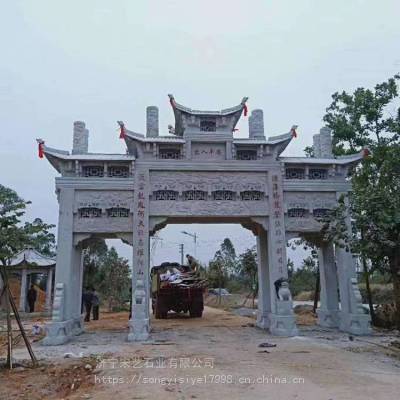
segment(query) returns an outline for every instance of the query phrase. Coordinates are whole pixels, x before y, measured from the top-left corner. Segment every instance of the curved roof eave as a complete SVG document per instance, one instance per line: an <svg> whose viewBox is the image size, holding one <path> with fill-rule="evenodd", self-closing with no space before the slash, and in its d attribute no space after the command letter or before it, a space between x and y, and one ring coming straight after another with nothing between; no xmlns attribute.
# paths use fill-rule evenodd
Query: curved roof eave
<svg viewBox="0 0 400 400"><path fill-rule="evenodd" d="M23 264L24 262L33 266L38 267L48 267L55 266L56 262L55 258L46 256L40 253L36 250L32 248L26 248L17 253L9 262L7 265L9 267L14 267Z"/></svg>
<svg viewBox="0 0 400 400"><path fill-rule="evenodd" d="M225 116L233 114L243 110L248 99L248 97L243 97L241 103L233 107L228 108L217 111L215 110L200 110L192 109L188 107L182 105L176 102L174 96L170 93L169 96L172 107L182 112L195 115L221 116Z"/></svg>
<svg viewBox="0 0 400 400"><path fill-rule="evenodd" d="M60 173L60 162L63 161L76 161L74 160L83 161L135 161L135 155L125 154L116 154L96 153L76 154L72 154L67 151L51 148L44 145L43 148L44 154L52 166Z"/></svg>
<svg viewBox="0 0 400 400"><path fill-rule="evenodd" d="M185 143L185 140L180 137L174 136L163 136L147 138L142 134L127 130L126 133L126 138L130 140L136 141L144 143L170 143Z"/></svg>
<svg viewBox="0 0 400 400"><path fill-rule="evenodd" d="M303 157L283 157L279 158L285 163L298 164L328 164L345 165L354 164L359 162L366 156L364 148L361 152L352 155L340 156L336 158L325 158Z"/></svg>

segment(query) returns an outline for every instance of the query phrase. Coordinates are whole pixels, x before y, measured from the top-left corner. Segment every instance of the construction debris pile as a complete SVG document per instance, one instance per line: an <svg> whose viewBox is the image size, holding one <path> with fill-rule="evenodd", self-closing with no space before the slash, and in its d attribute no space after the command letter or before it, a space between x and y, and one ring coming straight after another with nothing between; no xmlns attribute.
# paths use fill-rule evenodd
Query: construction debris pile
<svg viewBox="0 0 400 400"><path fill-rule="evenodd" d="M185 288L205 288L207 285L207 280L200 277L198 272L191 270L190 267L178 264L179 263L164 263L160 265L153 267L152 272L153 274L156 273L159 275L160 283L160 288L170 287L171 286Z"/></svg>

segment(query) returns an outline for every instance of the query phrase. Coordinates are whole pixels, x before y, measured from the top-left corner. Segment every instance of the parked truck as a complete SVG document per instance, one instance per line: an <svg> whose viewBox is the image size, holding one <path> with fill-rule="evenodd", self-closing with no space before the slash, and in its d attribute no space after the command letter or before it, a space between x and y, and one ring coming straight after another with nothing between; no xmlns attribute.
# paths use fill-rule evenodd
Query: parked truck
<svg viewBox="0 0 400 400"><path fill-rule="evenodd" d="M190 317L196 318L202 317L204 307L203 300L203 294L206 288L206 280L200 278L197 272L190 269L190 267L174 263L165 262L158 266L154 266L151 271L152 291L152 305L153 313L157 319L166 319L169 311L182 312L189 312Z"/></svg>

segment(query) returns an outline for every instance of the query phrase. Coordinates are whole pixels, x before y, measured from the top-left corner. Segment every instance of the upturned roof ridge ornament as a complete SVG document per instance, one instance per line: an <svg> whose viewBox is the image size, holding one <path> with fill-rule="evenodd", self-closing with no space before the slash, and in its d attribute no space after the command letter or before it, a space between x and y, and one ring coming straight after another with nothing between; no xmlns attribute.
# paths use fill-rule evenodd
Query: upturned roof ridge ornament
<svg viewBox="0 0 400 400"><path fill-rule="evenodd" d="M117 121L118 125L119 125L120 133L119 138L121 139L125 139L126 137L126 129L123 121Z"/></svg>
<svg viewBox="0 0 400 400"><path fill-rule="evenodd" d="M297 138L298 134L297 136L297 131L296 131L298 127L298 125L292 125L291 130L290 128L290 132L293 138Z"/></svg>
<svg viewBox="0 0 400 400"><path fill-rule="evenodd" d="M38 156L39 158L43 158L44 156L44 147L45 141L43 139L39 138L37 138L36 141L38 144Z"/></svg>
<svg viewBox="0 0 400 400"><path fill-rule="evenodd" d="M248 101L248 97L243 97L242 102L241 100L241 104L243 107L243 115L246 117L248 114L248 108L246 102Z"/></svg>

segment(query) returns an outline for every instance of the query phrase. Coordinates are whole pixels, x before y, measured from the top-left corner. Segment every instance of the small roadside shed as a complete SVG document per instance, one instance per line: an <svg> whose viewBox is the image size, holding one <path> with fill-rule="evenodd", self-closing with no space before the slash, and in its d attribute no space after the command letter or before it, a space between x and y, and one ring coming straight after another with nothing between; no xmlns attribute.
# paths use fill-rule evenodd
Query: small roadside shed
<svg viewBox="0 0 400 400"><path fill-rule="evenodd" d="M19 275L21 284L20 288L19 311L26 312L27 296L27 292L31 282L32 282L32 274L42 274L46 276L46 295L45 306L47 310L51 310L52 302L53 282L56 265L56 261L55 258L49 257L42 254L32 248L25 248L25 249L16 254L9 262L6 268L9 275ZM2 286L2 282L0 282L0 286Z"/></svg>

